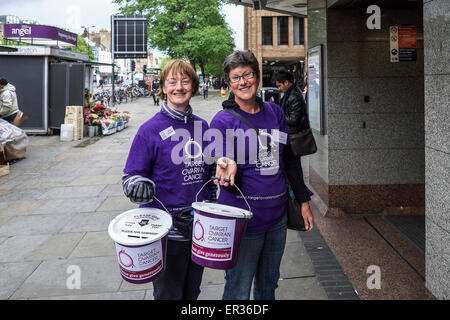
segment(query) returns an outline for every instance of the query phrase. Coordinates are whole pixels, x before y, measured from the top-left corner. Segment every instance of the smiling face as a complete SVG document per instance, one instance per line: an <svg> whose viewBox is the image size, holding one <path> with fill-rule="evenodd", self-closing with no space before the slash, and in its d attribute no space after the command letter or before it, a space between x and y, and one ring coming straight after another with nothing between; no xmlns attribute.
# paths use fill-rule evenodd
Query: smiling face
<svg viewBox="0 0 450 320"><path fill-rule="evenodd" d="M167 98L167 104L174 109L182 111L186 111L189 105L190 99L192 96L192 81L188 75L178 73L174 75L170 72L164 82L163 91Z"/></svg>
<svg viewBox="0 0 450 320"><path fill-rule="evenodd" d="M235 96L235 100L239 105L244 104L252 103L255 99L258 88L259 82L259 78L254 74L254 70L249 66L238 66L238 67L231 69L229 73L230 83L230 87ZM233 78L237 78L240 77L237 82L233 82Z"/></svg>

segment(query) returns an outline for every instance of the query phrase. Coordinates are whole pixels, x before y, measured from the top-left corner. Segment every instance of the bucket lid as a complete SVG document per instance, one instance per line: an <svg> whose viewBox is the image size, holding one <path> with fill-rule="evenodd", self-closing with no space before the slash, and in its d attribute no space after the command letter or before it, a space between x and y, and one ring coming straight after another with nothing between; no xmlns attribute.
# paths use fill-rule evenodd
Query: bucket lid
<svg viewBox="0 0 450 320"><path fill-rule="evenodd" d="M108 229L109 236L116 242L124 245L137 246L145 245L151 243L160 239L168 233L172 226L172 217L165 211L155 208L137 208L135 209L129 210L115 217L110 223Z"/></svg>
<svg viewBox="0 0 450 320"><path fill-rule="evenodd" d="M252 216L252 212L237 207L220 204L208 202L192 202L192 207L197 210L209 213L227 217L239 218L243 218L250 219Z"/></svg>

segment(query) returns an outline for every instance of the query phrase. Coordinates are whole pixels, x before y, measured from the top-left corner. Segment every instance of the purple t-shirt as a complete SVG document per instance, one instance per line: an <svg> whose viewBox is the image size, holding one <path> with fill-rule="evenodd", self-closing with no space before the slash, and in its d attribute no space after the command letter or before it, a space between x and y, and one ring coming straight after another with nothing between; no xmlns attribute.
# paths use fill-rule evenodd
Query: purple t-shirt
<svg viewBox="0 0 450 320"><path fill-rule="evenodd" d="M215 157L225 156L237 160L238 166L242 171L241 190L250 206L253 216L248 223L247 232L255 232L267 229L275 223L285 214L287 197L285 179L278 165L284 166L282 158L283 149L288 142L286 121L282 109L273 102L264 102L264 106L258 113L250 114L238 108L233 109L242 116L258 130L262 139L262 148L257 138L256 133L237 117L224 110L217 113L211 122L210 129L218 129L225 137L228 129L228 138L224 139L222 153L216 149L212 152ZM222 188L218 199L218 203L229 205L249 210L240 193L231 193ZM272 149L278 153L278 160L266 149L267 145L264 141L275 143ZM230 139L230 133L233 129L236 135ZM256 152L251 152L256 148ZM258 157L254 158L256 153Z"/></svg>
<svg viewBox="0 0 450 320"><path fill-rule="evenodd" d="M125 167L123 171L131 175L138 175L151 179L155 184L155 197L159 199L169 211L173 215L191 206L195 199L197 193L203 185L209 178L209 166L205 164L202 152L206 146L206 142L202 142L203 133L209 128L206 121L194 115L186 123L182 120L177 120L159 112L140 127L131 146ZM198 201L210 200L210 186L206 185L198 197ZM158 202L154 200L150 203L139 206L141 207L156 207L164 210Z"/></svg>

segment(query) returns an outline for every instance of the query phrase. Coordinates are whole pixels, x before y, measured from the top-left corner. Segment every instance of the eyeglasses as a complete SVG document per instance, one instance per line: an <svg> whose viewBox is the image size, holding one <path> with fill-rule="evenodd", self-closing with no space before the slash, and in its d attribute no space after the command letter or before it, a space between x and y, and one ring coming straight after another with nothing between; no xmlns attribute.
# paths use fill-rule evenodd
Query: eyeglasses
<svg viewBox="0 0 450 320"><path fill-rule="evenodd" d="M255 72L246 72L240 76L237 75L230 77L230 82L233 83L238 83L240 80L242 78L246 80L250 80L254 78Z"/></svg>
<svg viewBox="0 0 450 320"><path fill-rule="evenodd" d="M171 87L175 87L177 85L178 81L177 79L171 78L166 81L167 85ZM187 87L191 85L191 80L189 79L184 79L180 81L182 86L185 87Z"/></svg>

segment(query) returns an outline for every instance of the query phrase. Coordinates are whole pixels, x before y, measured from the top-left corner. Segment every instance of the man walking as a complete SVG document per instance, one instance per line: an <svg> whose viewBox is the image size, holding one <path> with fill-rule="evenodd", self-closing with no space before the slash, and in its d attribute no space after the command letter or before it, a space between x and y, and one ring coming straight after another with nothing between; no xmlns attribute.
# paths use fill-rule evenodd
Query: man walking
<svg viewBox="0 0 450 320"><path fill-rule="evenodd" d="M8 80L4 78L0 78L0 118L4 119L10 123L13 123L16 117L19 110L18 105L16 93L16 88L12 84L8 83Z"/></svg>
<svg viewBox="0 0 450 320"><path fill-rule="evenodd" d="M297 83L294 83L294 78L292 74L284 70L280 70L276 75L276 85L284 94L280 104L285 114L288 127L289 133L295 133L310 128L307 107L301 89L298 88Z"/></svg>

